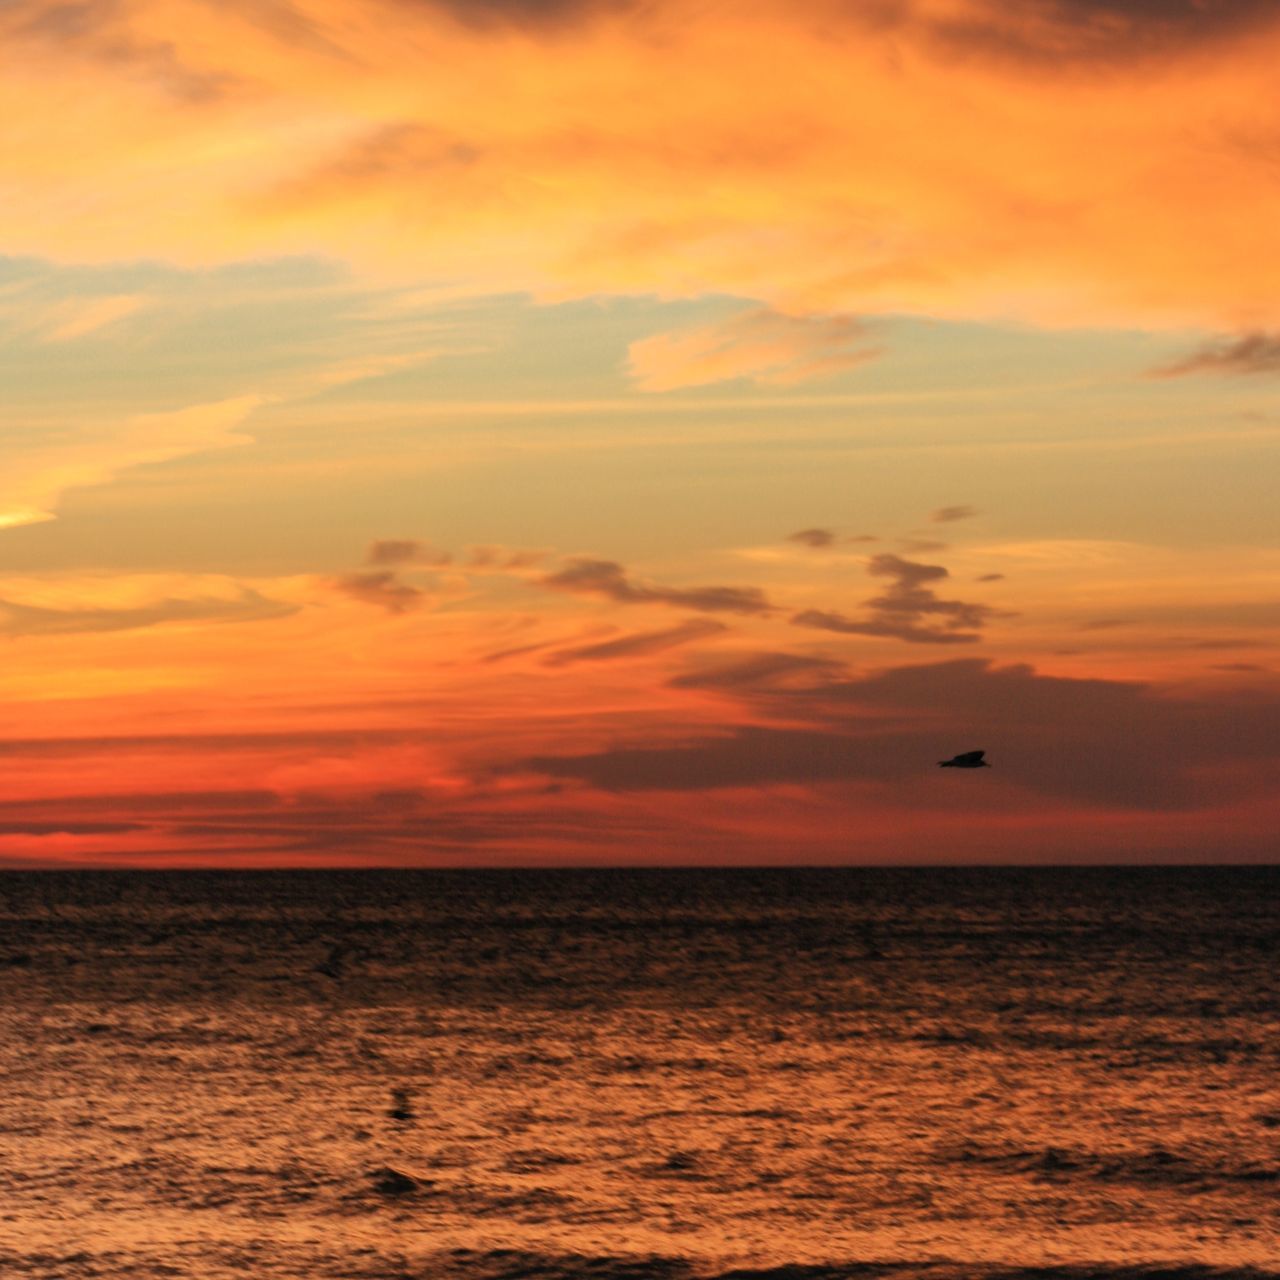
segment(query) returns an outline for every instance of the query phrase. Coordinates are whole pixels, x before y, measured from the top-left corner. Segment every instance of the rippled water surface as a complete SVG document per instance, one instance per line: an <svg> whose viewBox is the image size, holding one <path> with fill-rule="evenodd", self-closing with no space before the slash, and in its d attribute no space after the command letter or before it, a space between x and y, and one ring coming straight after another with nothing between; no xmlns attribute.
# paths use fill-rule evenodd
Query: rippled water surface
<svg viewBox="0 0 1280 1280"><path fill-rule="evenodd" d="M728 1275L820 1280L848 1277L1280 1277L1280 870L798 871L150 874L8 874L0 883L0 1277L268 1277L292 1280L700 1280Z"/></svg>

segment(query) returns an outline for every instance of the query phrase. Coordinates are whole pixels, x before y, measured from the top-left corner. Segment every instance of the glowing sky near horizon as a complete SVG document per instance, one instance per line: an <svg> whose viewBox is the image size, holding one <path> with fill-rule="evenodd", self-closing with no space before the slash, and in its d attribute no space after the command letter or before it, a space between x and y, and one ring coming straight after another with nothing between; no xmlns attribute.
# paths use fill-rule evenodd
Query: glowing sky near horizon
<svg viewBox="0 0 1280 1280"><path fill-rule="evenodd" d="M767 0L750 6L654 0L0 0L0 628L6 635L0 866L484 865L520 863L1271 860L1277 823L1280 379L1280 11L1268 0ZM980 746L997 767L976 775L935 769L934 761Z"/></svg>

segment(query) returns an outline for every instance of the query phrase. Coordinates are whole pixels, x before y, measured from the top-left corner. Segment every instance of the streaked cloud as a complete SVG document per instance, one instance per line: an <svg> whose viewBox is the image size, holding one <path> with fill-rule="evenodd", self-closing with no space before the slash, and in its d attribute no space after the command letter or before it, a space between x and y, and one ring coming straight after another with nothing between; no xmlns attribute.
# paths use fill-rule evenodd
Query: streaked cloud
<svg viewBox="0 0 1280 1280"><path fill-rule="evenodd" d="M63 442L35 446L11 458L0 481L0 529L52 519L66 491L107 482L127 468L170 460L195 453L244 445L251 440L237 429L266 401L264 396L253 394L161 413L139 415L111 430L82 433Z"/></svg>
<svg viewBox="0 0 1280 1280"><path fill-rule="evenodd" d="M366 558L367 563L374 565L403 565L412 564L436 567L446 566L452 562L452 554L416 540L406 539L375 540L369 547Z"/></svg>
<svg viewBox="0 0 1280 1280"><path fill-rule="evenodd" d="M71 341L96 333L141 310L146 304L146 299L136 295L116 295L65 304L45 317L43 330L40 334L41 341L56 342Z"/></svg>
<svg viewBox="0 0 1280 1280"><path fill-rule="evenodd" d="M723 633L729 629L725 624L709 619L692 619L675 627L665 629L633 633L598 643L558 649L546 656L544 663L553 667L582 662L611 661L651 656Z"/></svg>
<svg viewBox="0 0 1280 1280"><path fill-rule="evenodd" d="M332 589L356 600L382 608L393 614L401 614L417 608L430 597L423 590L401 580L393 570L346 573L328 581Z"/></svg>
<svg viewBox="0 0 1280 1280"><path fill-rule="evenodd" d="M22 604L0 598L0 634L12 636L61 635L133 630L171 623L238 622L278 619L295 613L299 606L289 602L272 600L255 591L247 590L237 599L168 598L143 607L129 608L84 607L54 608Z"/></svg>
<svg viewBox="0 0 1280 1280"><path fill-rule="evenodd" d="M787 540L816 549L828 548L836 542L836 535L832 530L823 528L808 528L788 535Z"/></svg>
<svg viewBox="0 0 1280 1280"><path fill-rule="evenodd" d="M935 523L949 523L975 518L979 513L976 508L968 505L954 505L939 508L931 513L930 520Z"/></svg>
<svg viewBox="0 0 1280 1280"><path fill-rule="evenodd" d="M630 344L627 369L640 391L660 392L742 378L766 385L789 385L842 372L877 356L880 350L872 345L863 323L847 316L794 316L760 308L715 324L652 336Z"/></svg>
<svg viewBox="0 0 1280 1280"><path fill-rule="evenodd" d="M1152 371L1152 377L1170 378L1201 374L1226 375L1243 375L1280 373L1280 333L1254 332L1230 339L1221 339L1208 343L1182 358Z"/></svg>
<svg viewBox="0 0 1280 1280"><path fill-rule="evenodd" d="M724 612L751 615L765 615L775 610L760 588L731 586L702 586L687 588L661 586L630 577L622 565L612 561L584 558L570 559L564 568L538 579L540 585L562 592L602 596L623 604L659 604L708 612Z"/></svg>

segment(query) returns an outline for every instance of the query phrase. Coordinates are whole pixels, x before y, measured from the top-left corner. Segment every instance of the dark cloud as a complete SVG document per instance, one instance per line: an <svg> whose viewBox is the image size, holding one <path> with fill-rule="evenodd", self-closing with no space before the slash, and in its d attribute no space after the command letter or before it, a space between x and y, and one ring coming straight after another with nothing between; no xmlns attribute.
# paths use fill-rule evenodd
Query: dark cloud
<svg viewBox="0 0 1280 1280"><path fill-rule="evenodd" d="M805 545L814 548L825 548L830 546L836 541L836 536L833 531L823 528L808 528L788 535L787 540Z"/></svg>
<svg viewBox="0 0 1280 1280"><path fill-rule="evenodd" d="M334 579L330 582L334 590L366 603L378 606L396 614L404 613L419 606L426 598L425 592L399 580L393 570L351 573Z"/></svg>
<svg viewBox="0 0 1280 1280"><path fill-rule="evenodd" d="M943 644L971 643L981 639L980 630L991 617L1007 616L987 605L957 600L940 599L929 584L946 579L949 575L945 567L910 561L890 553L873 556L867 570L874 576L891 578L892 583L886 592L863 603L869 614L862 617L850 617L837 612L810 609L794 615L791 621L795 625L840 633L900 639L912 643Z"/></svg>
<svg viewBox="0 0 1280 1280"><path fill-rule="evenodd" d="M419 564L435 567L441 567L452 563L452 555L420 541L408 539L375 540L368 549L366 563L377 565Z"/></svg>
<svg viewBox="0 0 1280 1280"><path fill-rule="evenodd" d="M1046 71L1092 64L1120 64L1148 58L1200 53L1215 43L1237 38L1277 23L1274 0L1023 0L1017 6L982 0L953 8L941 19L911 0L886 0L874 10L880 15L891 15L890 25L913 27L941 51L958 56L986 58Z"/></svg>
<svg viewBox="0 0 1280 1280"><path fill-rule="evenodd" d="M930 520L935 523L947 523L959 521L976 517L979 513L976 508L968 505L955 505L941 507L931 513Z"/></svg>
<svg viewBox="0 0 1280 1280"><path fill-rule="evenodd" d="M0 635L25 636L125 631L170 623L193 622L225 622L271 620L290 616L298 611L298 606L271 599L254 590L245 589L234 599L166 598L149 605L130 608L75 607L63 609L35 606L0 600Z"/></svg>
<svg viewBox="0 0 1280 1280"><path fill-rule="evenodd" d="M1087 621L1081 624L1078 629L1082 631L1092 631L1107 630L1134 625L1133 620L1121 618L1103 618Z"/></svg>
<svg viewBox="0 0 1280 1280"><path fill-rule="evenodd" d="M643 7L642 0L398 0L405 7L417 9L435 9L466 25L474 27L508 26L523 27L548 32L572 26L581 21L601 13L628 13Z"/></svg>
<svg viewBox="0 0 1280 1280"><path fill-rule="evenodd" d="M669 588L630 579L623 566L613 561L578 558L569 561L564 569L539 579L541 584L552 589L571 593L600 595L621 603L647 604L655 603L707 612L726 612L747 615L761 615L773 612L774 608L758 588L711 586L688 588Z"/></svg>
<svg viewBox="0 0 1280 1280"><path fill-rule="evenodd" d="M736 726L675 745L616 748L574 756L539 757L523 762L529 769L611 790L683 790L839 780L879 784L906 803L926 802L941 786L935 765L956 741L982 744L993 763L992 784L1097 809L1176 810L1215 805L1236 797L1269 794L1280 755L1280 691L1264 689L1169 692L1130 682L1045 676L1024 665L998 667L978 658L891 669L861 678L834 678L801 688L768 690L768 710L788 718L790 727ZM754 702L756 689L743 694Z"/></svg>
<svg viewBox="0 0 1280 1280"><path fill-rule="evenodd" d="M884 618L859 620L836 612L819 610L805 610L793 616L791 620L794 625L844 634L900 639L909 643L942 644L975 643L981 638L979 634L917 626L905 620L897 621Z"/></svg>
<svg viewBox="0 0 1280 1280"><path fill-rule="evenodd" d="M479 660L485 663L494 663L507 660L514 657L524 656L551 648L556 641L541 641L505 648L482 655Z"/></svg>
<svg viewBox="0 0 1280 1280"><path fill-rule="evenodd" d="M709 619L693 619L673 628L631 634L603 642L559 650L547 656L544 665L559 666L586 661L609 661L646 656L658 653L730 630L725 624Z"/></svg>
<svg viewBox="0 0 1280 1280"><path fill-rule="evenodd" d="M1170 378L1199 374L1238 375L1280 373L1280 334L1267 333L1259 331L1206 344L1178 361L1152 370L1151 377Z"/></svg>
<svg viewBox="0 0 1280 1280"><path fill-rule="evenodd" d="M916 538L909 538L900 540L900 545L907 551L915 554L932 553L947 549L950 544L942 541Z"/></svg>
<svg viewBox="0 0 1280 1280"><path fill-rule="evenodd" d="M843 669L843 664L827 659L781 652L759 654L673 677L668 683L672 687L736 692L774 688L794 677L811 677L820 676L830 679Z"/></svg>
<svg viewBox="0 0 1280 1280"><path fill-rule="evenodd" d="M976 581L981 582L991 582L1004 580L1006 575L1002 573L988 573L977 577Z"/></svg>
<svg viewBox="0 0 1280 1280"><path fill-rule="evenodd" d="M1211 666L1211 670L1241 673L1256 673L1265 672L1270 669L1261 665L1252 663L1224 663Z"/></svg>
<svg viewBox="0 0 1280 1280"><path fill-rule="evenodd" d="M849 536L845 541L851 543L867 543L880 541L879 537L875 535L865 534Z"/></svg>

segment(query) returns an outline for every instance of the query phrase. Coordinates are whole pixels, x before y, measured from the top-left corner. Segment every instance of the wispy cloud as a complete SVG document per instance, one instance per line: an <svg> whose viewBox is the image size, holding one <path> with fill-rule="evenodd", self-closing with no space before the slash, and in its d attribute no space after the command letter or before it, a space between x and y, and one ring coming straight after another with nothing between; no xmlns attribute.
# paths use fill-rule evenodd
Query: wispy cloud
<svg viewBox="0 0 1280 1280"><path fill-rule="evenodd" d="M832 530L823 528L808 528L788 535L786 540L817 549L823 549L832 546L836 540L836 535Z"/></svg>
<svg viewBox="0 0 1280 1280"><path fill-rule="evenodd" d="M91 605L56 608L24 604L0 598L0 634L16 636L61 635L124 631L177 623L231 622L262 621L286 617L298 611L299 605L271 599L254 590L245 589L238 598L165 598L144 606L115 608Z"/></svg>
<svg viewBox="0 0 1280 1280"><path fill-rule="evenodd" d="M335 591L359 601L382 608L393 614L402 614L418 607L428 599L428 594L421 589L399 579L393 570L350 573L329 580L329 584Z"/></svg>
<svg viewBox="0 0 1280 1280"><path fill-rule="evenodd" d="M555 650L544 659L545 665L555 667L581 662L611 661L649 656L660 653L723 633L729 629L725 624L709 619L692 619L675 627L626 635L603 642Z"/></svg>
<svg viewBox="0 0 1280 1280"><path fill-rule="evenodd" d="M452 554L417 540L407 539L385 539L374 541L369 547L366 558L367 563L374 565L420 565L438 567L449 565L453 559Z"/></svg>
<svg viewBox="0 0 1280 1280"><path fill-rule="evenodd" d="M612 561L583 558L570 559L564 568L538 579L540 584L556 591L603 596L623 604L660 604L708 612L724 612L749 615L765 615L775 610L759 587L705 586L686 588L660 586L630 577L622 565Z"/></svg>
<svg viewBox="0 0 1280 1280"><path fill-rule="evenodd" d="M140 415L112 430L87 433L62 443L37 448L11 458L0 481L0 529L52 519L66 491L108 482L123 470L141 465L162 462L192 454L246 444L251 439L237 430L267 398L254 394L162 413Z"/></svg>
<svg viewBox="0 0 1280 1280"><path fill-rule="evenodd" d="M139 295L115 295L65 303L53 309L43 317L43 325L39 333L40 340L48 342L66 342L86 337L136 313L146 305L146 299Z"/></svg>
<svg viewBox="0 0 1280 1280"><path fill-rule="evenodd" d="M848 316L792 316L761 308L718 323L649 337L630 344L628 363L629 373L641 391L661 392L743 377L765 385L790 385L854 368L879 354L862 322Z"/></svg>
<svg viewBox="0 0 1280 1280"><path fill-rule="evenodd" d="M1151 371L1153 377L1172 378L1198 374L1241 375L1280 373L1280 333L1255 332L1228 339L1222 339L1208 343L1180 359Z"/></svg>
<svg viewBox="0 0 1280 1280"><path fill-rule="evenodd" d="M979 514L976 508L969 505L953 505L939 508L931 513L930 520L935 523L949 523L974 518Z"/></svg>

